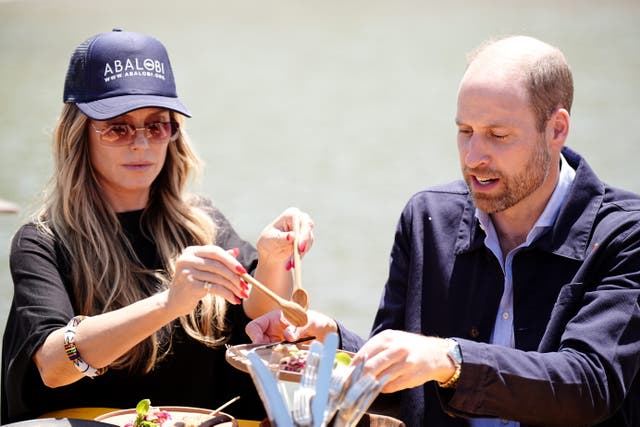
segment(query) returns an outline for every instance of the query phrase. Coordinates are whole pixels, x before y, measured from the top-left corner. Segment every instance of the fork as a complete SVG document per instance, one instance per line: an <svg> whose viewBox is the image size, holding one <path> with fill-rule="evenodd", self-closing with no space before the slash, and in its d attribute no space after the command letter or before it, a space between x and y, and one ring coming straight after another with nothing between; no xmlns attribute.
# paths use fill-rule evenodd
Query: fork
<svg viewBox="0 0 640 427"><path fill-rule="evenodd" d="M297 426L304 427L308 427L312 425L313 419L311 411L311 400L315 394L317 378L317 371L323 346L319 341L314 341L309 348L307 359L301 378L299 388L294 391L293 398L293 420Z"/></svg>
<svg viewBox="0 0 640 427"><path fill-rule="evenodd" d="M343 395L342 391L345 389L345 386L354 369L353 365L346 366L342 365L338 365L333 371L329 388L329 398L324 417L324 424L327 425L336 412L340 403L340 399Z"/></svg>
<svg viewBox="0 0 640 427"><path fill-rule="evenodd" d="M292 414L295 425L299 427L308 427L312 426L313 417L312 416L310 403L314 393L312 389L306 387L302 387L295 390L293 396L293 403Z"/></svg>
<svg viewBox="0 0 640 427"><path fill-rule="evenodd" d="M329 418L325 418L326 421L330 421L338 409L343 410L345 397L348 391L352 388L362 375L366 360L367 360L367 356L365 353L363 360L357 365L350 364L347 368L343 370L344 380L338 389L338 383L334 385L338 390L330 403L331 412L324 415Z"/></svg>
<svg viewBox="0 0 640 427"><path fill-rule="evenodd" d="M370 375L365 375L360 378L350 386L339 407L339 411L336 419L333 425L335 427L349 427L356 424L353 421L361 401L364 397L367 390L373 386L375 382L375 378Z"/></svg>
<svg viewBox="0 0 640 427"><path fill-rule="evenodd" d="M378 379L369 374L366 374L359 378L349 389L343 401L340 406L340 411L333 427L353 427L355 426L377 396L382 388L390 378L388 374Z"/></svg>

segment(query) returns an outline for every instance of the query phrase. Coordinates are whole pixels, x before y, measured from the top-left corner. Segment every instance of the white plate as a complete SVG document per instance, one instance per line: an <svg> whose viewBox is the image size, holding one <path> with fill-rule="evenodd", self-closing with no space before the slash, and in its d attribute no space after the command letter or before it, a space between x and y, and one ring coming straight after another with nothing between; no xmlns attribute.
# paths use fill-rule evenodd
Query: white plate
<svg viewBox="0 0 640 427"><path fill-rule="evenodd" d="M171 414L171 422L175 423L179 423L186 417L206 415L211 413L212 409L197 408L193 407L173 406L161 406L154 408L166 411ZM132 423L135 419L137 414L135 408L110 412L96 417L95 420L116 425L122 427L128 423ZM220 414L228 416L232 421L216 424L216 427L237 427L237 421L231 415L221 412Z"/></svg>

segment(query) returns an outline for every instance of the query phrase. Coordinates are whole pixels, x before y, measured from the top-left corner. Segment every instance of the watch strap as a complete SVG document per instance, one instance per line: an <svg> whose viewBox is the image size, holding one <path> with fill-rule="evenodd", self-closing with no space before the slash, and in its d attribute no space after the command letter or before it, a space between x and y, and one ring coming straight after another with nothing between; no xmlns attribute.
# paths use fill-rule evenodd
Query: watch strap
<svg viewBox="0 0 640 427"><path fill-rule="evenodd" d="M459 380L461 374L462 364L462 356L461 352L460 347L457 341L453 339L447 338L447 340L449 343L449 347L447 352L447 356L451 361L455 368L454 374L445 382L438 382L439 386L443 388L454 388L457 384Z"/></svg>

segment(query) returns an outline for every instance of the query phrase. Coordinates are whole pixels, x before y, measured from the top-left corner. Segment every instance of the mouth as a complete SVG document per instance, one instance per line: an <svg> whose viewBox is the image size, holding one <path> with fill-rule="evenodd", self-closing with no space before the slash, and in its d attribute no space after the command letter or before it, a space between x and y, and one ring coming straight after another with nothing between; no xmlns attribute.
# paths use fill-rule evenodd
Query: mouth
<svg viewBox="0 0 640 427"><path fill-rule="evenodd" d="M135 163L128 163L123 165L125 168L133 170L144 170L150 168L153 164L149 162L137 162Z"/></svg>
<svg viewBox="0 0 640 427"><path fill-rule="evenodd" d="M487 192L492 190L499 185L500 179L491 177L474 175L470 175L471 190L475 192Z"/></svg>
<svg viewBox="0 0 640 427"><path fill-rule="evenodd" d="M483 177L473 176L474 182L475 182L481 186L487 186L493 183L498 181L498 179L496 178L487 178Z"/></svg>

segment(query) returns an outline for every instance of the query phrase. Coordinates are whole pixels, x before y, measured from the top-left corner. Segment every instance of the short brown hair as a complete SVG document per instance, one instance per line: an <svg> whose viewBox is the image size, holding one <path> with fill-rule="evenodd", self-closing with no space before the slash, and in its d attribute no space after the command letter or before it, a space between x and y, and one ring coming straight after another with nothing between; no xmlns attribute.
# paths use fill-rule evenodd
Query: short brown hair
<svg viewBox="0 0 640 427"><path fill-rule="evenodd" d="M546 123L552 113L559 108L565 108L570 114L573 98L574 88L572 74L570 69L563 55L558 49L554 48L551 52L538 58L530 66L525 72L527 77L526 79L527 89L537 121L537 126L539 131L543 131Z"/></svg>
<svg viewBox="0 0 640 427"><path fill-rule="evenodd" d="M525 77L525 83L533 111L536 118L537 129L542 133L551 114L558 108L565 108L570 114L573 98L574 87L571 70L562 52L558 48L537 40L540 43L547 46L544 53L522 62L522 72ZM480 54L495 44L510 39L518 38L523 36L504 36L488 39L467 55L467 65L471 64Z"/></svg>

